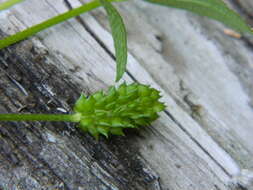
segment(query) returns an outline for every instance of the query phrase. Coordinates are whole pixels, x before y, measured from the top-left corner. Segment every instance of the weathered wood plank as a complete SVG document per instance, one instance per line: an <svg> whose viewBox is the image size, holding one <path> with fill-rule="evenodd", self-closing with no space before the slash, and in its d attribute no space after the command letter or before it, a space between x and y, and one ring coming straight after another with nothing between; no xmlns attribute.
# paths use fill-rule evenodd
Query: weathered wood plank
<svg viewBox="0 0 253 190"><path fill-rule="evenodd" d="M206 46L211 55L207 54L206 58L202 58L201 54L205 54L205 50L198 52L199 48L186 52L181 53L182 40L175 38L171 45L178 44L178 48L176 53L180 52L183 56L186 62L191 53L197 52L196 57L201 57L198 62L192 64L197 64L197 70L189 70L188 72L191 76L198 72L202 72L209 68L214 72L209 71L213 77L207 75L206 80L199 80L200 86L206 85L208 90L209 85L222 87L223 85L231 83L232 84L216 97L217 92L208 92L204 94L201 88L196 97L196 92L193 91L198 82L197 74L195 81L191 81L189 87L187 88L183 81L190 81L189 78L184 77L176 68L167 67L163 60L167 51L172 49L166 50L168 45L165 38L170 38L169 33L172 37L175 31L169 32L170 28L161 22L168 23L167 20L157 22L161 17L172 20L177 20L172 25L177 29L184 30L184 25L191 26L191 23L179 24L178 28L177 18L182 19L178 15L174 16L167 16L165 11L158 10L153 14L152 7L146 11L140 12L139 9L126 3L126 5L119 6L121 13L125 13L125 17L126 22L129 26L128 31L130 38L130 48L135 56L140 60L151 75L163 88L168 89L170 94L177 94L174 96L182 105L186 103L190 109L186 109L198 122L201 125L206 128L208 133L227 151L235 158L242 168L252 169L252 133L248 131L252 130L252 110L247 100L251 97L252 85L252 72L251 65L253 60L251 50L243 41L233 40L221 34L213 36L213 41L221 44L216 47L212 47L213 43L208 38L202 48ZM236 67L244 75L240 75L232 70L234 66L226 65L227 57L223 58L224 54L218 52L221 47L223 52L229 52L233 59L230 64L237 65L236 61L243 60L245 61ZM220 24L214 24L214 27L206 31L206 35L212 36L213 32L221 30ZM207 61L213 55L213 61L218 54L218 61L222 65L216 65L216 70L212 70L213 64ZM105 17L101 11L97 11L95 15L100 20L102 25L106 26ZM205 95L208 94L208 98L203 100L209 104L205 107L196 99ZM216 115L221 115L219 120L205 110L211 110L210 105L214 107L218 107L214 111ZM227 94L235 94L224 104L222 97L227 97ZM202 44L203 35L191 44ZM94 31L97 35L101 35L101 30L95 28ZM221 135L221 127L224 121L226 126ZM216 103L208 101L214 97L216 98ZM205 20L199 23L212 23L212 21ZM229 113L222 113L224 109L229 110ZM94 22L90 22L91 28L94 28ZM110 43L111 48L112 46L111 42L103 40L106 44ZM232 46L242 51L237 52L235 48L228 48ZM221 79L223 75L228 76L222 81ZM154 22L150 22L147 18L152 18ZM236 128L232 127L236 124L233 119L237 121ZM199 114L195 109L200 107ZM242 97L246 97L243 105ZM241 84L238 83L236 77L238 77ZM157 56L157 52L164 56ZM138 22L142 25L140 30ZM195 25L192 30L196 32ZM222 67L227 69L219 71ZM238 114L238 109L243 110ZM105 35L103 39L109 39ZM169 77L167 71L171 71ZM235 108L231 112L231 106ZM161 59L162 63L157 66ZM162 38L162 43L158 37ZM192 45L188 45L189 50ZM208 62L203 65L203 61ZM168 84L168 80L173 82ZM239 85L243 85L243 90ZM249 120L245 121L245 116ZM196 17L198 22L201 20ZM189 38L188 30L186 33ZM165 37L161 34L166 33ZM159 27L157 23L164 28ZM220 73L224 74L219 77ZM208 82L209 78L213 79ZM144 59L148 63L143 62ZM221 107L221 111L217 110ZM85 20L88 17L84 16ZM231 115L234 115L232 120ZM171 65L178 67L174 64ZM172 55L171 57L176 58Z"/></svg>
<svg viewBox="0 0 253 190"><path fill-rule="evenodd" d="M129 4L119 6L119 9L125 17L126 22L129 26L130 50L161 86L176 99L183 109L187 111L216 141L238 161L242 167L248 168L252 168L252 131L252 109L249 103L252 98L251 94L252 88L252 54L251 48L246 45L244 41L227 37L222 33L222 27L216 23L178 10L170 9L170 14L167 8L149 6L143 3ZM98 10L94 15L98 18L103 25L106 26L104 12ZM142 23L142 27L138 28L138 23ZM224 53L230 53L226 57ZM140 34L137 39L136 34ZM205 32L201 34L201 30ZM139 12L138 16L135 15Z"/></svg>
<svg viewBox="0 0 253 190"><path fill-rule="evenodd" d="M238 134L240 141L245 141L248 151L252 152L252 132L248 132L252 130L251 120L253 116L251 106L247 103L250 101L252 88L250 82L252 81L251 68L253 57L251 49L242 41L235 40L218 33L217 28L221 30L214 21L203 20L208 24L212 23L213 28L209 28L209 32L201 27L198 23L201 19L180 11L161 7L155 7L142 3L136 3L138 7L131 3L127 3L119 7L128 25L130 40L130 49L136 58L138 58L156 81L165 89L175 97L184 106L188 106L188 112L193 112L190 106L199 105L203 105L204 117L199 118L200 122L206 119L204 126L209 125L208 129L213 130L215 127L217 131L222 129L223 125L225 135L231 131L231 137L234 133L236 139ZM242 85L246 85L243 90L235 74L230 70L237 68L246 75L242 81ZM95 14L105 24L105 17L101 11ZM139 12L138 20L134 20L136 12ZM163 41L154 40L156 35ZM209 40L207 34L211 38L213 33L213 41ZM138 23L142 23L142 28L138 28ZM230 95L226 99L222 98L228 94ZM215 45L217 38L220 44ZM207 33L200 33L202 29ZM244 110L238 113L237 109ZM140 34L137 39L135 34ZM223 54L230 53L227 57ZM192 21L196 25L190 25ZM205 119L206 115L211 118ZM198 113L194 115L198 118ZM240 60L241 65L237 64ZM237 48L228 48L232 46ZM146 56L147 60L143 61ZM231 118L231 115L236 116Z"/></svg>
<svg viewBox="0 0 253 190"><path fill-rule="evenodd" d="M7 122L1 124L0 131L1 137L0 149L1 155L0 159L1 163L0 168L0 189L60 189L145 189L149 188L154 189L159 189L159 184L157 175L146 165L142 158L138 157L137 150L126 144L134 135L120 139L115 137L110 142L103 139L98 143L89 135L78 132L73 125L61 122L23 123ZM80 88L80 85L73 83L71 76L49 62L54 57L46 54L43 58L37 51L35 46L29 47L29 42L7 50L1 51L1 79L0 83L1 95L1 113L8 112L28 112L61 113L56 110L70 110L69 105L73 105L74 102L84 88ZM121 149L129 153L129 157L119 150ZM90 93L86 89L85 93Z"/></svg>
<svg viewBox="0 0 253 190"><path fill-rule="evenodd" d="M59 124L44 124L47 128L29 129L15 127L13 132L10 126L1 130L8 131L3 140L9 142L1 144L5 157L0 159L2 162L9 163L6 155L13 155L15 161L15 153L21 157L20 148L26 157L34 157L38 164L42 164L52 184L68 189L161 189L228 189L236 188L238 183L249 189L249 182L243 185L241 178L250 174L240 173L237 163L243 168L250 169L251 160L241 160L243 154L247 159L252 154L245 142L241 145L241 139L237 135L229 135L226 131L217 137L220 123L210 114L206 113L207 123L213 121L211 125L204 124L194 117L191 117L193 106L198 104L190 98L190 103L184 99L186 95L193 94L202 98L194 89L191 83L187 83L188 78L183 75L169 62L164 58L164 44L159 41L161 34L163 40L168 37L165 31L145 17L146 13L137 11L143 7L137 3L119 6L124 15L128 13L126 21L132 24L129 28L130 38L130 52L128 72L124 79L128 81L135 80L149 84L162 90L168 109L158 121L154 123L154 127L135 133L129 132L126 138L114 138L109 141L96 142L88 135L82 135L74 129L71 136L62 134L60 130L55 129ZM74 96L68 102L66 97L72 96L72 90L77 89L73 94L76 98L83 88L89 93L112 84L114 77L115 64L111 53L113 49L111 37L107 31L90 15L83 15L85 25L81 25L78 21L72 20L41 33L31 40L11 51L20 56L28 63L32 56L37 58L22 69L23 72L31 66L39 64L39 68L33 68L31 73L41 70L46 70L45 84L38 82L30 89L30 83L22 84L26 81L33 81L34 76L27 76L25 80L21 80L21 85L30 90L28 94L35 94L40 100L36 109L28 107L27 111L34 112L55 110L59 106L70 111L69 105L73 104ZM40 1L40 3L31 0L15 7L10 11L0 14L1 29L7 33L20 30L67 10L65 4L61 1ZM1 185L12 185L11 188L16 188L19 183L28 185L31 190L34 183L36 188L46 187L54 189L53 185L46 186L47 180L43 181L35 180L44 173L40 169L35 176L29 174L34 170L34 164L23 157L19 160L22 166L14 167L13 161L9 164L8 177L6 173L7 169L1 170ZM40 145L40 153L32 154L36 149L35 145L28 150L16 139L25 139L22 134L31 134L29 139L36 139L35 142ZM14 110L13 105L20 104L11 102L15 96L9 95L9 99L3 102L2 111L18 111L17 106ZM54 101L59 94L61 100L52 107L42 109L47 100L40 96L48 94ZM231 151L226 146L228 140L239 140L232 145L241 146L241 150ZM5 73L13 72L15 76L22 79L24 74L20 73L19 69L13 68ZM103 12L96 12L96 17L105 28ZM6 75L4 84L10 84L12 90L17 91L18 87L8 81ZM142 28L150 32L140 31L136 22L136 16L142 24ZM34 49L40 53L36 56L27 52ZM81 5L79 1L71 1L73 6ZM222 148L226 150L236 161L235 163L231 158ZM5 59L14 57L9 55L1 61L8 63ZM208 113L210 108L201 102ZM52 81L50 77L60 72ZM27 181L22 176L26 170ZM193 35L197 40L198 36L194 35L195 30L191 29ZM7 97L7 93L5 89L3 97ZM18 150L7 147L13 145ZM62 94L63 90L67 92L66 96ZM216 126L214 130L210 129L212 125ZM57 80L65 77L65 81ZM38 78L43 78L39 72ZM185 50L182 55L186 58ZM34 136L34 129L38 135ZM160 178L161 188L159 184L158 178ZM219 81L213 80L216 85ZM150 165L155 171L149 169ZM224 140L224 144L218 140ZM33 11L37 13L32 16ZM173 43L178 44L175 39ZM40 122L35 124L41 126ZM162 64L158 66L158 61ZM9 102L7 106L4 102ZM16 170L20 171L17 175ZM157 75L158 71L161 75Z"/></svg>

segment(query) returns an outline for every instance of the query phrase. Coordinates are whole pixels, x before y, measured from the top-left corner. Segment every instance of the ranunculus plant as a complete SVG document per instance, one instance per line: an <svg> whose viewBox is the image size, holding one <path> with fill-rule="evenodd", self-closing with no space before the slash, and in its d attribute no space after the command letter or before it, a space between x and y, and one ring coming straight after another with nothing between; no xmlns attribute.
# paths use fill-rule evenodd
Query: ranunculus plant
<svg viewBox="0 0 253 190"><path fill-rule="evenodd" d="M146 126L158 118L158 112L163 111L165 107L164 103L159 102L160 96L157 90L146 85L134 83L128 85L124 83L117 88L111 86L107 92L99 91L88 97L86 97L82 94L75 104L74 109L74 113L68 114L0 114L0 121L61 121L78 123L78 127L83 131L88 132L98 140L100 134L107 137L111 134L116 135L124 135L123 129L130 128L138 128L142 126Z"/></svg>
<svg viewBox="0 0 253 190"><path fill-rule="evenodd" d="M157 90L146 85L134 83L129 85L124 83L117 89L113 86L106 92L98 92L87 98L83 95L78 99L73 109L74 113L70 114L62 114L58 115L54 114L0 114L0 121L55 121L76 122L81 129L88 132L97 139L100 134L108 137L109 134L119 135L123 135L123 129L128 128L137 128L141 126L149 125L153 121L158 118L158 112L165 110L165 105L159 101L160 96ZM92 10L100 6L104 7L107 13L111 28L115 49L115 54L117 66L116 73L116 81L120 80L125 72L127 63L127 35L123 20L120 15L111 2L121 2L126 0L94 0L90 2L38 24L24 30L13 35L0 40L0 49L1 49L25 39L41 31L78 15ZM206 16L221 22L241 33L253 33L251 29L237 13L227 7L227 5L221 0L142 0L144 1L165 6L179 8L191 11L202 16ZM0 11L8 8L24 0L8 0L0 5Z"/></svg>

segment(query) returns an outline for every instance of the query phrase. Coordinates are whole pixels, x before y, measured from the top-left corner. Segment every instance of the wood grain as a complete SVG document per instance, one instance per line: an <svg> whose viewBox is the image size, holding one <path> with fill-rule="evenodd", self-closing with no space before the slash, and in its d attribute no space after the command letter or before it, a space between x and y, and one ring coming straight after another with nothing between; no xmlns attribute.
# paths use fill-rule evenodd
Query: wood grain
<svg viewBox="0 0 253 190"><path fill-rule="evenodd" d="M73 125L66 123L50 123L46 122L24 123L7 122L1 124L0 163L0 188L15 189L171 189L185 190L220 189L252 189L253 152L252 131L252 108L249 103L252 99L252 69L252 50L243 40L233 39L222 33L223 27L215 22L181 11L154 6L137 1L132 1L117 6L127 26L129 41L129 56L128 71L124 78L127 82L135 81L150 84L163 92L163 100L168 106L166 112L161 113L161 118L151 126L140 131L128 131L125 138L114 137L109 140L102 139L98 142L88 135L80 132ZM1 51L0 112L33 112L55 113L65 110L70 113L75 100L82 91L88 94L112 84L115 77L115 62L113 44L104 12L101 8L90 14L86 14L40 33L31 39ZM6 34L11 34L65 11L69 8L63 1L40 1L30 0L18 5L7 11L0 13L1 30ZM81 5L82 1L72 0L68 3L73 7Z"/></svg>

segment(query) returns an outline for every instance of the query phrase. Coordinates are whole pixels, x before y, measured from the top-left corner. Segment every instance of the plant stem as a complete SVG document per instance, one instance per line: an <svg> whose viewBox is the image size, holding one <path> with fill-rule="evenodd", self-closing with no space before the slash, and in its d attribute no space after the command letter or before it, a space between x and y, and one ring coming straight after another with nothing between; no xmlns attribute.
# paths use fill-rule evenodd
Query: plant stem
<svg viewBox="0 0 253 190"><path fill-rule="evenodd" d="M100 6L99 0L95 0L91 2L90 2L79 7L71 10L67 12L54 17L39 24L33 26L23 31L17 33L11 36L9 36L1 40L0 41L0 49L4 48L15 43L25 39L28 37L33 35L43 30L60 23L69 19L76 16L94 9ZM119 2L124 1L126 0L110 0L110 2Z"/></svg>
<svg viewBox="0 0 253 190"><path fill-rule="evenodd" d="M12 6L23 1L24 0L8 0L0 4L0 11L11 7Z"/></svg>
<svg viewBox="0 0 253 190"><path fill-rule="evenodd" d="M0 121L58 121L75 122L79 122L81 118L81 114L77 113L73 114L0 114Z"/></svg>

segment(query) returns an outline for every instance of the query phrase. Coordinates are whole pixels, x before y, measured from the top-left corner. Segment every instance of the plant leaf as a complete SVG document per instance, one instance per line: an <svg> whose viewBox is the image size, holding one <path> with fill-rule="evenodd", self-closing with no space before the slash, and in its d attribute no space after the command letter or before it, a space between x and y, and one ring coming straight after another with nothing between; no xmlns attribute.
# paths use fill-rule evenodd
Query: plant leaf
<svg viewBox="0 0 253 190"><path fill-rule="evenodd" d="M7 9L14 5L23 1L24 0L8 0L0 4L0 11Z"/></svg>
<svg viewBox="0 0 253 190"><path fill-rule="evenodd" d="M108 0L100 0L101 6L102 4L107 13L111 28L113 37L115 50L117 67L116 70L116 81L119 81L123 75L126 69L127 59L127 36L125 27L122 19L119 13L118 12Z"/></svg>
<svg viewBox="0 0 253 190"><path fill-rule="evenodd" d="M245 22L240 16L240 15L235 12L227 7L227 5L221 0L143 0L145 1L171 7L183 9L196 13L202 16L206 16L219 21L241 33L245 33L245 32L253 34L252 30Z"/></svg>

